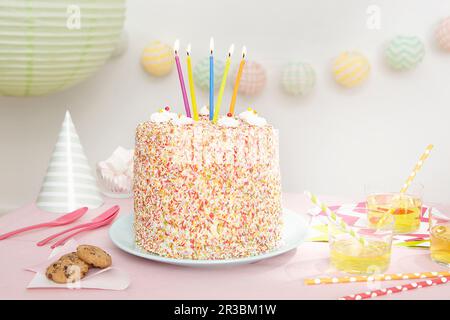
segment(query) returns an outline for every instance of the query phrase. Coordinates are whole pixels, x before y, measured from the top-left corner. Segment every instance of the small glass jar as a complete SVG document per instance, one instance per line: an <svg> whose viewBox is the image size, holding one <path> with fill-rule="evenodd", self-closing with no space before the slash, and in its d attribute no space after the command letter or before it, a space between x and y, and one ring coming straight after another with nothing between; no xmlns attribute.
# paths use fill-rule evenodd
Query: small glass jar
<svg viewBox="0 0 450 320"><path fill-rule="evenodd" d="M419 229L422 215L422 211L423 185L416 183L409 187L406 193L402 194L398 192L382 192L380 188L366 187L366 200L368 211L368 219L370 224L375 227L379 223L382 216L391 210L394 217L394 234L402 234L411 233Z"/></svg>
<svg viewBox="0 0 450 320"><path fill-rule="evenodd" d="M432 208L430 210L430 217L429 221L430 227L429 231L430 233L430 251L431 259L436 262L447 267L450 267L450 213L439 213L436 209Z"/></svg>
<svg viewBox="0 0 450 320"><path fill-rule="evenodd" d="M366 245L364 245L334 221L330 219L328 225L330 253L330 262L337 270L352 274L365 274L367 275L381 273L387 270L390 263L394 221L393 217L389 216L381 228L375 228L366 221L365 226L361 227L351 227L356 233L360 237L364 239ZM368 209L361 209L363 214L368 215ZM343 212L339 210L335 213L342 217Z"/></svg>

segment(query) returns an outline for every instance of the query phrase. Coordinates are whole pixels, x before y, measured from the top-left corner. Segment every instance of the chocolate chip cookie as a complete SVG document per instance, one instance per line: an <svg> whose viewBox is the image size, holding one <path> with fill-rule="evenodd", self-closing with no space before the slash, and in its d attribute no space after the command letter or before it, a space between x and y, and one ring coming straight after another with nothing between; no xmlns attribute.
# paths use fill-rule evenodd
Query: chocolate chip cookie
<svg viewBox="0 0 450 320"><path fill-rule="evenodd" d="M106 268L112 265L112 259L110 255L106 252L100 248L95 246L89 245L81 245L77 247L77 254L79 258L88 264L100 268Z"/></svg>
<svg viewBox="0 0 450 320"><path fill-rule="evenodd" d="M74 264L79 266L82 273L86 274L88 272L89 268L89 264L86 263L86 262L79 258L76 252L71 252L71 253L63 255L59 260L65 262L66 260Z"/></svg>
<svg viewBox="0 0 450 320"><path fill-rule="evenodd" d="M71 253L64 256L60 259L52 264L47 268L46 273L47 278L57 283L69 283L76 282L84 278L89 268L89 266L84 262L77 258L75 253Z"/></svg>

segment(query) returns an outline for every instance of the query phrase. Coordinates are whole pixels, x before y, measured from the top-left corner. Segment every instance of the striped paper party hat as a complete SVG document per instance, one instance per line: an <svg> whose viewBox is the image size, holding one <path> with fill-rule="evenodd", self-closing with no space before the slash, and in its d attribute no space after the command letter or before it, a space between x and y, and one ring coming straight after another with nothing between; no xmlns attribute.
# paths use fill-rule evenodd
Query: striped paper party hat
<svg viewBox="0 0 450 320"><path fill-rule="evenodd" d="M49 164L37 201L37 207L48 212L64 213L72 211L81 207L97 208L103 204L103 200L98 189L96 179L92 172L85 155L77 133L68 110L67 112L52 155Z"/></svg>

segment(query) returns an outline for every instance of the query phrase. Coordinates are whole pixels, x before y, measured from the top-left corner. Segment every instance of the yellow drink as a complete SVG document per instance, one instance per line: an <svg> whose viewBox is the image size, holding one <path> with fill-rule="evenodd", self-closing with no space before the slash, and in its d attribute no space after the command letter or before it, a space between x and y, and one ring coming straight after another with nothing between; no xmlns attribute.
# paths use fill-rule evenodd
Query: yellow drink
<svg viewBox="0 0 450 320"><path fill-rule="evenodd" d="M417 230L420 226L420 220L422 208L422 202L420 198L405 194L374 194L367 197L368 219L369 223L372 227L376 227L378 222L383 215L390 210L392 205L394 208L393 214L394 218L394 233L409 233Z"/></svg>
<svg viewBox="0 0 450 320"><path fill-rule="evenodd" d="M434 261L450 266L450 223L442 225L437 225L431 228L430 235L431 244L430 245L431 257Z"/></svg>
<svg viewBox="0 0 450 320"><path fill-rule="evenodd" d="M359 243L351 239L343 239L341 240L337 240L330 244L330 256L331 264L340 271L356 274L371 274L384 272L388 267L390 262L391 244L384 241L370 241L368 245L364 247Z"/></svg>

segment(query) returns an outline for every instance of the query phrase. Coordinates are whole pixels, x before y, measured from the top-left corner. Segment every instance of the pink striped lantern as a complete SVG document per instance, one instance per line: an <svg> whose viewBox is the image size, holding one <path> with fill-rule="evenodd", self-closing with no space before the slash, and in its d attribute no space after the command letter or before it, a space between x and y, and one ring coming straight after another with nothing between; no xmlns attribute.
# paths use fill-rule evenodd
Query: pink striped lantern
<svg viewBox="0 0 450 320"><path fill-rule="evenodd" d="M253 61L246 61L243 71L239 86L238 93L245 95L256 95L260 93L264 88L266 84L267 80L266 72L264 68L260 63ZM238 71L236 67L233 73L233 78L231 82L234 86Z"/></svg>
<svg viewBox="0 0 450 320"><path fill-rule="evenodd" d="M435 35L436 40L439 47L444 50L448 52L450 52L450 17L447 17L440 22L436 30Z"/></svg>

